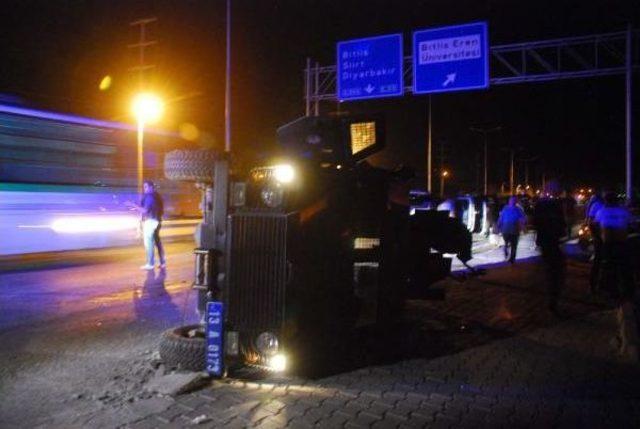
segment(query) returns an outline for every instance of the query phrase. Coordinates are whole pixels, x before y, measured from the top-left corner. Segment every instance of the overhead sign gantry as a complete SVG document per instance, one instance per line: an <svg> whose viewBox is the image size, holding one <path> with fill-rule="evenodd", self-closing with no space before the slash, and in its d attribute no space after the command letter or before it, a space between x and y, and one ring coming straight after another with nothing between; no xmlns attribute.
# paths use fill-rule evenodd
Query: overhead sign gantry
<svg viewBox="0 0 640 429"><path fill-rule="evenodd" d="M632 49L633 44L637 46L640 33L629 26L626 31L621 31L601 34L492 46L487 46L490 73L489 78L489 85L498 85L617 75L625 75L625 127L626 169L625 178L627 195L631 195L632 187L632 72L640 67L640 54ZM323 66L316 64L313 68L308 58L305 73L305 88L306 114L310 115L314 106L313 113L318 116L320 101L340 100L336 91L337 82L335 65ZM415 91L413 79L415 63L413 55L404 57L404 93L422 93ZM455 76L435 79L432 84L449 87L459 77Z"/></svg>

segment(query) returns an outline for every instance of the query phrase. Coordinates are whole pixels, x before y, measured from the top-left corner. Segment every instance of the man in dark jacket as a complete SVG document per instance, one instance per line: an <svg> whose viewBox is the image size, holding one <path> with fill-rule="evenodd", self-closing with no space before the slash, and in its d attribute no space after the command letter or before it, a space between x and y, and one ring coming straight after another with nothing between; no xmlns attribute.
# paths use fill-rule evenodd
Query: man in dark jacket
<svg viewBox="0 0 640 429"><path fill-rule="evenodd" d="M560 247L560 238L566 233L566 224L561 201L558 197L558 187L556 183L549 182L544 197L537 202L534 211L534 225L537 232L536 243L541 249L542 257L546 272L549 308L552 313L558 315L558 300L564 284L566 268L565 256Z"/></svg>
<svg viewBox="0 0 640 429"><path fill-rule="evenodd" d="M154 183L147 179L143 184L143 189L144 193L140 205L134 204L129 205L142 215L143 229L143 239L146 252L146 264L140 267L142 270L154 270L154 256L155 250L154 246L157 248L160 261L159 268L164 269L166 265L164 250L159 236L163 212L163 202L161 196L156 192Z"/></svg>

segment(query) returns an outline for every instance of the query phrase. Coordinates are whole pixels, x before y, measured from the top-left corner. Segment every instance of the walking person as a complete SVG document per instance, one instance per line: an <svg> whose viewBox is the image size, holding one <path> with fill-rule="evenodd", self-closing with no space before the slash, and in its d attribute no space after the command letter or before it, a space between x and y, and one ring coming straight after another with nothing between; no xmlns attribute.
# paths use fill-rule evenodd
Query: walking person
<svg viewBox="0 0 640 429"><path fill-rule="evenodd" d="M628 233L631 216L626 207L621 206L615 193L609 191L604 198L604 205L595 216L595 220L598 224L602 248L602 261L598 281L599 287L607 291L617 300L618 308L617 313L619 325L620 354L634 362L638 362L638 332L636 311L634 302L635 288L633 273L633 265L628 240Z"/></svg>
<svg viewBox="0 0 640 429"><path fill-rule="evenodd" d="M591 199L587 207L586 214L586 222L589 228L591 234L594 252L590 275L590 289L592 293L596 293L598 286L598 281L602 258L602 241L599 226L599 224L596 219L597 214L604 206L604 202L602 196L596 193Z"/></svg>
<svg viewBox="0 0 640 429"><path fill-rule="evenodd" d="M509 199L508 204L501 210L497 223L498 229L502 234L504 241L504 249L505 261L507 258L512 265L515 262L520 233L524 230L526 223L526 216L521 207L517 205L517 197L511 196Z"/></svg>
<svg viewBox="0 0 640 429"><path fill-rule="evenodd" d="M545 196L537 202L534 210L533 221L537 232L536 243L540 248L545 269L548 295L548 308L554 315L559 316L558 303L560 295L564 285L566 269L565 256L560 247L560 240L567 230L561 203L557 197L559 186L554 182L548 182Z"/></svg>
<svg viewBox="0 0 640 429"><path fill-rule="evenodd" d="M160 263L158 267L162 269L166 268L166 263L164 251L159 235L160 231L163 213L163 201L158 192L156 192L154 183L147 179L143 184L143 195L140 205L129 203L128 205L141 214L143 226L143 240L146 253L146 264L140 267L142 270L154 270L155 248L157 248Z"/></svg>

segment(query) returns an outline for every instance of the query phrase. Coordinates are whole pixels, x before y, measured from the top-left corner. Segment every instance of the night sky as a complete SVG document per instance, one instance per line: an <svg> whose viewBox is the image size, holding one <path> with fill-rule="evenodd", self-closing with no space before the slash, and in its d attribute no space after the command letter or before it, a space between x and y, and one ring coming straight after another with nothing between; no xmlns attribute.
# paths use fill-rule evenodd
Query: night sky
<svg viewBox="0 0 640 429"><path fill-rule="evenodd" d="M137 52L126 47L139 37L129 22L154 15L159 21L149 26L149 37L160 43L147 51L147 61L157 67L145 77L148 85L171 100L163 126L174 128L185 122L193 123L203 132L199 143L208 147L224 147L225 1L157 1L3 0L0 18L0 92L5 102L108 119L128 120L128 101L138 82L137 75L127 69L136 65ZM628 22L640 29L640 7L637 1L526 1L504 0L426 1L232 0L232 146L236 158L246 164L267 156L275 145L275 128L304 114L303 71L307 56L325 65L334 64L336 41L400 32L404 34L405 54L410 53L413 30L483 20L489 23L490 43L494 45L625 30ZM500 86L485 90L433 96L433 139L437 153L441 144L445 149L444 165L452 171L452 187L472 191L477 184L481 137L469 131L470 126L502 125L502 132L490 135L490 182L508 181L507 152L500 149L511 145L520 149L522 157L540 156L540 161L531 164L530 177L538 180L544 166L548 176L555 175L568 185L622 184L624 179L624 76ZM390 169L403 162L423 172L425 167L427 96L407 96L375 102L322 103L321 112L385 112L389 126L389 147L373 161ZM635 74L634 118L640 117L640 82ZM105 74L114 78L108 91L99 91L99 83ZM519 169L520 182L524 180L524 168Z"/></svg>

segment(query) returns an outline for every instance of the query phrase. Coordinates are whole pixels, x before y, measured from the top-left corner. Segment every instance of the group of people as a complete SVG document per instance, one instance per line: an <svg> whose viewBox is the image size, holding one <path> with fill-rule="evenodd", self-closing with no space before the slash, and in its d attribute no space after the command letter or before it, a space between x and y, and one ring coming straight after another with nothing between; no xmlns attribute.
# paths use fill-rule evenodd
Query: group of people
<svg viewBox="0 0 640 429"><path fill-rule="evenodd" d="M605 291L616 300L619 326L619 338L620 352L634 361L638 361L638 316L634 305L635 283L632 251L628 239L631 216L629 211L614 192L605 192L601 195L594 196L587 206L585 216L593 237L594 255L590 278L592 293L600 290ZM545 267L549 310L559 316L558 301L564 285L566 269L566 259L561 247L561 239L568 233L567 211L562 199L558 197L558 191L552 182L546 191L545 196L536 202L532 215L533 226L536 232L536 244L540 249L543 262ZM505 259L514 264L519 238L526 225L526 216L523 209L518 205L517 199L514 195L500 212L496 225L504 239Z"/></svg>

